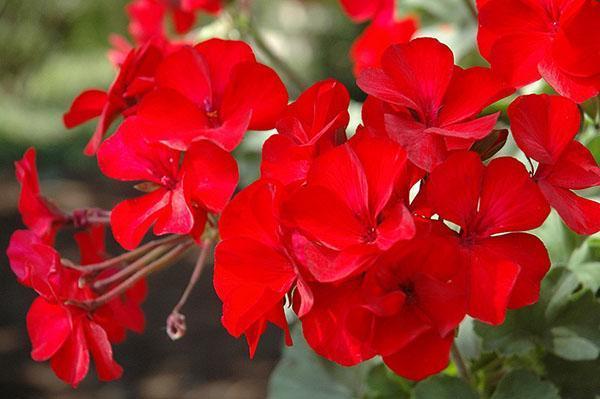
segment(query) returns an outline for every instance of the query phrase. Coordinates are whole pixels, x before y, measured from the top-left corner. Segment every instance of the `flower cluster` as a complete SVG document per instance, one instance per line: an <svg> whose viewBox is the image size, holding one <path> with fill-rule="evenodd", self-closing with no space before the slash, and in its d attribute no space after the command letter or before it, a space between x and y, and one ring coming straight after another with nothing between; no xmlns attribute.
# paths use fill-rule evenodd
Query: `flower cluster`
<svg viewBox="0 0 600 399"><path fill-rule="evenodd" d="M223 5L217 0L134 0L128 7L135 47L123 42L113 57L119 72L109 90L89 89L79 95L63 118L68 128L99 118L85 154L96 156L100 171L108 178L131 183L141 194L121 201L110 211L92 208L64 212L41 195L33 148L15 165L21 188L19 207L26 229L14 232L7 253L18 281L38 294L26 317L34 361L49 361L58 377L75 386L87 375L91 353L100 380L118 379L123 370L113 359L112 344L123 341L127 331L142 332L145 318L140 306L146 295L145 277L175 262L191 248L202 248L190 283L166 322L169 335L175 339L185 333L185 318L180 312L216 240L214 287L223 304L222 323L232 336L245 335L252 357L269 322L281 328L291 345L287 318L295 312L308 344L321 356L348 367L378 355L398 375L417 380L445 369L458 326L467 315L495 326L503 322L506 311L535 303L550 262L544 243L529 231L541 226L553 207L574 232L587 235L600 231L600 204L579 196L573 191L600 186L600 169L588 149L575 139L582 120L577 103L598 94L600 79L597 32L587 30L600 20L598 1L479 0L479 48L492 67L459 68L449 47L432 38L410 39L417 27L415 19L397 20L393 0L361 1L341 0L346 13L355 21L372 21L351 50L358 85L368 96L362 107L362 125L348 133L350 96L345 86L332 78L315 83L288 105L288 92L275 70L258 62L251 47L243 41L212 39L196 44L170 39L163 21L171 14L177 34L190 30L198 10L217 14ZM232 153L248 131L277 129L262 146L261 177L232 198L238 183L238 167ZM496 129L501 112L488 112L488 107L542 76L560 95L535 94L514 98L507 111L512 137L528 162L527 166L514 157L494 157L508 139L508 129ZM55 246L56 234L70 234L82 252L78 263L62 258ZM127 252L111 258L105 252L106 228ZM143 243L150 229L157 238ZM113 124L115 133L104 139Z"/></svg>

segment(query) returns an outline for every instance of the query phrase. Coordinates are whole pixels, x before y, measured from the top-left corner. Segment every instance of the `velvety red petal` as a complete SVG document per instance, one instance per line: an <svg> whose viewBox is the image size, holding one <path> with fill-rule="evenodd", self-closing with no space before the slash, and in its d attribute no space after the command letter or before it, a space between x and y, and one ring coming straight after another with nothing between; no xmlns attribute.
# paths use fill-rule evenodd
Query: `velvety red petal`
<svg viewBox="0 0 600 399"><path fill-rule="evenodd" d="M107 139L101 146L97 154L99 167L103 174L114 179L129 181L143 180L162 185L164 176L175 177L178 168L179 152L159 143L149 143L145 138L147 133L151 130L149 126L141 120L136 118L130 118L123 122L116 133Z"/></svg>
<svg viewBox="0 0 600 399"><path fill-rule="evenodd" d="M333 249L341 250L350 246L362 243L368 229L348 206L337 196L331 191L323 187L316 186L309 186L298 191L285 203L285 213L301 231Z"/></svg>
<svg viewBox="0 0 600 399"><path fill-rule="evenodd" d="M567 226L576 233L586 235L590 235L600 231L600 203L581 197L567 189L556 187L542 180L539 183L540 188L550 204L559 214Z"/></svg>
<svg viewBox="0 0 600 399"><path fill-rule="evenodd" d="M539 72L549 85L553 87L557 93L570 99L578 103L582 103L587 100L597 95L600 91L600 77L583 78L576 76L570 75L561 69L553 57L547 55L541 62L539 66Z"/></svg>
<svg viewBox="0 0 600 399"><path fill-rule="evenodd" d="M434 211L439 214L441 218L449 220L464 228L468 228L474 221L478 207L479 198L484 176L484 166L476 153L470 152L454 154L445 162L436 168L431 174L426 185L427 198Z"/></svg>
<svg viewBox="0 0 600 399"><path fill-rule="evenodd" d="M450 333L444 337L440 337L436 332L432 331L419 337L399 351L392 355L383 357L384 363L397 374L406 378L417 381L439 372L446 368L449 362L450 349L453 342L454 334Z"/></svg>
<svg viewBox="0 0 600 399"><path fill-rule="evenodd" d="M161 63L156 72L156 83L158 87L173 89L190 99L200 106L204 106L205 100L212 101L212 91L208 67L204 59L194 48L186 47L182 47L181 49L167 56Z"/></svg>
<svg viewBox="0 0 600 399"><path fill-rule="evenodd" d="M503 157L492 160L486 168L480 199L478 216L475 229L480 236L487 236L498 233L505 232L530 230L539 227L544 221L548 215L550 210L545 199L537 186L533 181L522 163L513 158Z"/></svg>
<svg viewBox="0 0 600 399"><path fill-rule="evenodd" d="M171 191L170 199L167 205L158 213L158 217L153 229L155 235L176 234L184 235L190 232L194 224L194 220L192 212L189 208L183 188L180 186Z"/></svg>
<svg viewBox="0 0 600 399"><path fill-rule="evenodd" d="M98 377L102 381L109 381L120 378L123 372L122 367L114 361L113 356L112 348L105 331L97 323L90 321L85 323L84 329L87 343L94 360Z"/></svg>
<svg viewBox="0 0 600 399"><path fill-rule="evenodd" d="M159 216L159 212L169 205L171 197L171 193L163 188L160 188L150 193L133 199L125 200L114 207L111 213L111 225L115 239L126 249L131 250L137 247L148 230Z"/></svg>
<svg viewBox="0 0 600 399"><path fill-rule="evenodd" d="M555 186L564 188L577 190L600 186L600 168L591 152L584 145L574 139L563 152L555 165L550 166L551 170L546 176L545 165L539 165L536 175L544 176L544 180Z"/></svg>
<svg viewBox="0 0 600 399"><path fill-rule="evenodd" d="M475 318L487 323L494 325L502 324L505 318L506 310L520 271L519 265L488 250L484 242L479 246L472 248L468 253L470 264L469 272L470 284L468 314Z"/></svg>
<svg viewBox="0 0 600 399"><path fill-rule="evenodd" d="M542 163L551 164L555 163L579 130L581 121L580 111L575 103L565 97L542 94L538 95L519 96L508 108L508 114L511 124L512 133L519 147L530 157Z"/></svg>
<svg viewBox="0 0 600 399"><path fill-rule="evenodd" d="M218 108L227 86L230 83L232 71L238 64L245 62L255 62L256 60L251 47L243 41L225 40L214 38L200 43L195 46L196 50L204 57L209 68L213 93L213 107Z"/></svg>
<svg viewBox="0 0 600 399"><path fill-rule="evenodd" d="M187 12L177 8L172 10L173 15L173 19L175 30L179 34L183 34L188 32L193 26L196 20L196 16L194 12Z"/></svg>
<svg viewBox="0 0 600 399"><path fill-rule="evenodd" d="M85 336L84 329L82 323L85 321L79 320L73 324L73 330L71 334L60 349L51 359L51 366L57 377L75 387L80 383L87 374L89 369L89 352Z"/></svg>
<svg viewBox="0 0 600 399"><path fill-rule="evenodd" d="M75 98L68 112L64 114L63 119L64 125L69 129L79 125L89 120L99 116L102 112L108 99L106 91L92 89L85 91Z"/></svg>
<svg viewBox="0 0 600 399"><path fill-rule="evenodd" d="M65 342L71 333L73 327L70 315L67 309L60 305L52 303L39 296L32 304L27 314L27 328L32 346L31 356L34 361L45 361L52 357L61 347Z"/></svg>
<svg viewBox="0 0 600 399"><path fill-rule="evenodd" d="M359 283L356 279L337 287L330 285L313 286L313 291L315 299L312 309L301 319L303 332L305 339L315 352L324 357L345 366L355 365L370 358L375 354L367 346L365 342L355 338L350 332L347 326L349 313L352 303L358 301Z"/></svg>
<svg viewBox="0 0 600 399"><path fill-rule="evenodd" d="M383 220L377 228L376 246L382 250L386 250L396 243L401 240L409 240L415 236L415 226L412 214L403 203L398 203L386 210L380 216Z"/></svg>
<svg viewBox="0 0 600 399"><path fill-rule="evenodd" d="M367 68L361 72L356 82L359 88L369 95L380 100L393 104L414 108L417 106L412 99L411 99L397 88L394 79L380 68Z"/></svg>
<svg viewBox="0 0 600 399"><path fill-rule="evenodd" d="M425 133L442 135L446 138L454 138L470 140L472 141L481 139L490 133L496 125L500 112L488 115L482 117L467 121L455 123L441 127L433 127L425 129ZM462 144L454 145L454 147L464 148L468 148L468 144Z"/></svg>
<svg viewBox="0 0 600 399"><path fill-rule="evenodd" d="M536 237L532 235L524 233L514 233L488 238L484 243L486 250L495 253L498 258L505 258L513 262L519 266L520 270L512 292L510 297L508 306L511 308L518 308L532 304L538 300L539 296L540 283L550 267L550 262L547 251L543 243Z"/></svg>
<svg viewBox="0 0 600 399"><path fill-rule="evenodd" d="M444 105L439 114L439 125L444 126L449 125L476 116L486 107L502 98L507 96L512 93L514 89L507 87L498 76L492 73L491 69L480 67L475 67L464 69L456 66L444 98Z"/></svg>
<svg viewBox="0 0 600 399"><path fill-rule="evenodd" d="M288 93L283 83L274 70L264 65L254 62L239 63L232 71L229 84L227 85L219 111L221 119L226 120L233 115L250 110L252 111L249 129L254 130L267 130L272 129L288 103Z"/></svg>
<svg viewBox="0 0 600 399"><path fill-rule="evenodd" d="M467 298L465 294L465 288L459 278L449 282L439 280L426 275L421 275L415 282L414 288L418 298L418 307L425 312L428 318L430 318L440 335L444 336L456 328L466 315L467 307Z"/></svg>
<svg viewBox="0 0 600 399"><path fill-rule="evenodd" d="M314 146L309 145L305 146L297 145L290 138L280 134L275 134L268 139L264 144L262 150L261 173L262 177L276 180L284 184L288 184L297 181L305 180L312 162L315 152Z"/></svg>
<svg viewBox="0 0 600 399"><path fill-rule="evenodd" d="M186 197L213 212L221 212L231 197L239 180L237 164L232 155L211 142L204 140L193 143L185 154L182 169L183 187L185 191Z"/></svg>

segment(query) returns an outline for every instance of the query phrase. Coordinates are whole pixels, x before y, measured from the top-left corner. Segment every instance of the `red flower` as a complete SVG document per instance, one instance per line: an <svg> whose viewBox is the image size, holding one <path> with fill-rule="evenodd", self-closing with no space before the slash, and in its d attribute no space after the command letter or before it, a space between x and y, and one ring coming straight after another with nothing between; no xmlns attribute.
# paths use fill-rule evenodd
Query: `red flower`
<svg viewBox="0 0 600 399"><path fill-rule="evenodd" d="M490 0L479 3L479 23L478 42L481 53L490 63L493 69L506 79L510 85L519 87L538 80L542 77L559 93L577 102L582 102L598 94L600 87L600 33L597 27L600 16L600 2L593 0L571 0L563 1L531 0Z"/></svg>
<svg viewBox="0 0 600 399"><path fill-rule="evenodd" d="M29 148L20 161L15 162L16 176L21 186L21 190L19 198L18 207L20 213L24 224L46 243L52 244L58 229L68 221L68 216L66 215L46 198L42 196L40 191L38 174L36 164L36 152L34 148Z"/></svg>
<svg viewBox="0 0 600 399"><path fill-rule="evenodd" d="M292 344L283 310L285 297L292 288L298 277L295 265L284 243L285 238L280 221L280 210L282 198L285 194L282 187L279 183L261 179L246 188L237 195L224 210L219 225L219 229L222 240L216 247L215 258L214 284L217 294L223 302L223 310L222 323L231 335L238 337L245 333L252 357L268 321L285 330L288 344ZM303 312L310 308L312 296L299 278L298 287L305 308Z"/></svg>
<svg viewBox="0 0 600 399"><path fill-rule="evenodd" d="M392 45L383 55L380 68L367 69L359 77L357 83L365 92L389 104L388 109L381 118L386 129L378 132L384 135L388 135L403 146L407 150L408 159L424 170L430 171L446 159L451 151L470 148L475 141L484 137L491 132L497 120L499 113L477 118L478 114L486 107L511 92L487 69L479 67L463 69L454 65L452 51L435 39L423 38L413 40L406 44Z"/></svg>
<svg viewBox="0 0 600 399"><path fill-rule="evenodd" d="M427 200L439 217L460 226L460 247L468 267L470 294L468 314L490 324L500 324L504 319L506 307L517 308L534 303L538 299L540 282L550 265L546 249L541 241L533 235L518 232L532 229L541 225L549 213L549 208L542 194L521 163L512 158L499 158L492 160L486 168L476 153L464 152L453 155L431 173L426 185Z"/></svg>
<svg viewBox="0 0 600 399"><path fill-rule="evenodd" d="M287 104L288 96L285 87L275 72L270 68L257 62L251 48L243 42L212 39L192 47L185 47L165 58L156 75L158 89L144 98L137 112L138 117L158 128L143 134L151 140L160 141L175 149L184 150L195 140L209 139L229 151L236 147L247 130L267 130L273 128L280 114Z"/></svg>
<svg viewBox="0 0 600 399"><path fill-rule="evenodd" d="M195 142L184 155L181 163L182 153L159 143L150 143L138 133L141 131L149 134L155 127L146 125L136 117L125 121L114 135L107 139L98 152L98 160L101 171L109 177L124 181L146 181L139 189L148 193L140 197L123 201L114 208L111 214L111 224L115 238L125 249L133 249L138 245L149 228L154 225L153 232L158 235L171 233L176 234L191 234L198 240L204 229L207 212L220 212L228 201L238 183L238 174L236 162L232 156L211 142L204 140Z"/></svg>
<svg viewBox="0 0 600 399"><path fill-rule="evenodd" d="M362 22L371 19L376 19L381 13L388 15L392 14L394 11L394 0L340 0L341 5L348 16L355 22Z"/></svg>
<svg viewBox="0 0 600 399"><path fill-rule="evenodd" d="M332 79L328 79L315 84L300 95L297 100L287 107L277 124L278 134L272 136L265 142L262 152L261 175L267 178L272 178L286 184L296 181L304 180L314 158L329 149L346 141L346 128L349 120L348 107L350 99L346 88L340 83Z"/></svg>
<svg viewBox="0 0 600 399"><path fill-rule="evenodd" d="M527 156L539 162L534 178L550 205L555 208L568 226L578 234L592 234L600 231L600 203L580 197L571 191L600 186L600 170L594 158L587 148L574 139L581 125L581 114L576 104L565 97L542 95L519 96L509 107L508 112L514 139Z"/></svg>
<svg viewBox="0 0 600 399"><path fill-rule="evenodd" d="M130 20L129 31L137 43L142 44L151 39L162 38L165 36L164 20L167 13L171 14L173 20L175 31L179 34L183 34L189 31L193 26L196 20L196 12L200 10L208 13L217 14L222 8L222 0L134 0L126 7Z"/></svg>
<svg viewBox="0 0 600 399"><path fill-rule="evenodd" d="M295 252L303 254L303 264L318 282L329 282L343 279L357 272L377 255L388 249L398 241L410 239L414 234L414 222L403 201L393 195L397 184L404 175L406 160L405 152L397 144L385 139L357 138L322 155L314 161L307 178L307 185L298 189L286 203L285 210L290 222L302 234L294 237Z"/></svg>
<svg viewBox="0 0 600 399"><path fill-rule="evenodd" d="M390 45L409 42L412 37L418 28L418 21L414 18L410 17L398 20L392 17L388 19L380 18L370 24L354 42L351 49L350 55L354 65L353 69L355 76L359 76L362 71L368 68L375 67L379 67L381 58L385 51Z"/></svg>
<svg viewBox="0 0 600 399"><path fill-rule="evenodd" d="M123 370L113 359L111 346L106 332L92 315L80 308L67 304L68 300L84 300L92 294L89 290L78 289L79 273L61 266L60 255L51 247L45 244L32 232L18 229L13 235L7 252L11 263L11 267L19 279L24 285L32 287L40 295L32 304L27 315L27 327L32 345L31 357L37 361L50 360L51 366L58 377L75 387L85 377L89 368L90 352L95 361L98 377L105 381L119 378Z"/></svg>
<svg viewBox="0 0 600 399"><path fill-rule="evenodd" d="M369 343L375 352L383 356L384 362L399 375L418 381L447 367L450 346L453 340L455 329L466 314L467 302L465 286L465 276L454 233L442 223L437 221L418 221L417 236L413 240L398 244L382 255L367 272L362 283L361 301L354 305L350 326L356 337ZM412 353L424 353L414 358Z"/></svg>
<svg viewBox="0 0 600 399"><path fill-rule="evenodd" d="M115 81L107 92L95 89L86 90L74 100L68 112L64 114L63 120L66 128L72 128L96 117L100 117L96 130L83 152L90 156L96 153L104 135L114 120L120 115L127 116L134 113L140 99L147 93L154 88L154 77L156 69L163 56L163 48L149 42L140 48L131 50L121 67Z"/></svg>

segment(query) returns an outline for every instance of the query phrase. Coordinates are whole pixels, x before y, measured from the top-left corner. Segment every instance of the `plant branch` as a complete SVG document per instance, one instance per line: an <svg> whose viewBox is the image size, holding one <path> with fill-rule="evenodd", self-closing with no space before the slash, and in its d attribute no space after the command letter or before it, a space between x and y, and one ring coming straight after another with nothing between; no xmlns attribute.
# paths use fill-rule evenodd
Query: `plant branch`
<svg viewBox="0 0 600 399"><path fill-rule="evenodd" d="M468 368L456 344L457 343L453 343L451 349L451 358L457 369L459 376L465 381L471 385L471 376Z"/></svg>
<svg viewBox="0 0 600 399"><path fill-rule="evenodd" d="M199 280L209 255L213 247L214 237L209 237L202 244L202 248L189 281L180 299L171 312L167 319L167 333L172 340L176 340L180 338L184 335L186 330L185 317L180 311L187 301L191 293Z"/></svg>

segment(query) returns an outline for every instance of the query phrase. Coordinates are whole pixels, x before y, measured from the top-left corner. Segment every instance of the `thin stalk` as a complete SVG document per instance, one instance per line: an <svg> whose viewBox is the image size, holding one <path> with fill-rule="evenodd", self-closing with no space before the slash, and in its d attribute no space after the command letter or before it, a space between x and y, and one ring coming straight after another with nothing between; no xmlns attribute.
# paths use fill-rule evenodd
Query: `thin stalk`
<svg viewBox="0 0 600 399"><path fill-rule="evenodd" d="M132 251L127 252L117 256L98 263L83 265L78 265L67 259L61 259L63 266L80 271L85 274L101 271L111 267L116 267L126 262L134 260L145 254L145 253L154 248L161 245L181 241L187 238L186 236L172 235L165 238L151 241L139 247Z"/></svg>
<svg viewBox="0 0 600 399"><path fill-rule="evenodd" d="M92 311L104 305L124 293L140 280L150 274L174 263L194 244L190 241L179 244L161 257L135 273L124 281L106 293L94 299L82 302L71 301L69 304L78 306L89 311Z"/></svg>
<svg viewBox="0 0 600 399"><path fill-rule="evenodd" d="M185 333L186 328L185 317L180 311L187 301L191 293L198 282L201 276L209 254L213 246L214 238L208 238L202 244L202 248L189 281L179 301L175 306L167 319L167 332L170 338L174 340L181 338Z"/></svg>
<svg viewBox="0 0 600 399"><path fill-rule="evenodd" d="M478 20L478 16L477 11L472 1L473 0L463 0L463 2L467 8L468 8L469 12L475 20L476 21Z"/></svg>
<svg viewBox="0 0 600 399"><path fill-rule="evenodd" d="M470 384L471 382L471 376L468 368L456 344L453 342L451 349L451 358L453 362L456 366L459 376L465 381Z"/></svg>

